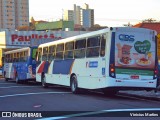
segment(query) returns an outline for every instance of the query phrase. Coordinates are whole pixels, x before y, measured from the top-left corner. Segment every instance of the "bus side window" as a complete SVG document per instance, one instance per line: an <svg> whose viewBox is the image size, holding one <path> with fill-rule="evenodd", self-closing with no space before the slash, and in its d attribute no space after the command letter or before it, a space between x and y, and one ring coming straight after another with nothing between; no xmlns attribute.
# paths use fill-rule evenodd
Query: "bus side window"
<svg viewBox="0 0 160 120"><path fill-rule="evenodd" d="M8 54L8 63L12 62L11 61L11 54Z"/></svg>
<svg viewBox="0 0 160 120"><path fill-rule="evenodd" d="M69 59L73 58L73 52L74 46L74 42L69 42L65 44L65 50L64 57L65 59Z"/></svg>
<svg viewBox="0 0 160 120"><path fill-rule="evenodd" d="M23 62L23 52L20 52L20 59L19 57L20 60L18 61Z"/></svg>
<svg viewBox="0 0 160 120"><path fill-rule="evenodd" d="M49 46L49 48L48 61L52 62L51 61L55 58L55 46Z"/></svg>
<svg viewBox="0 0 160 120"><path fill-rule="evenodd" d="M20 60L20 53L17 53L17 62L21 61Z"/></svg>
<svg viewBox="0 0 160 120"><path fill-rule="evenodd" d="M8 61L9 59L9 57L7 53L4 57L4 62L6 63L10 62Z"/></svg>
<svg viewBox="0 0 160 120"><path fill-rule="evenodd" d="M48 47L44 47L43 50L42 61L47 61L48 59Z"/></svg>
<svg viewBox="0 0 160 120"><path fill-rule="evenodd" d="M10 61L12 64L14 57L14 56L11 52L11 61Z"/></svg>
<svg viewBox="0 0 160 120"><path fill-rule="evenodd" d="M56 48L56 59L63 59L64 55L64 44L58 44Z"/></svg>
<svg viewBox="0 0 160 120"><path fill-rule="evenodd" d="M98 57L99 56L100 42L100 36L96 36L94 37L88 38L87 42L87 46L86 57Z"/></svg>
<svg viewBox="0 0 160 120"><path fill-rule="evenodd" d="M101 57L105 56L105 50L106 40L106 36L104 35L102 35L101 39L101 43L100 56L103 56Z"/></svg>
<svg viewBox="0 0 160 120"><path fill-rule="evenodd" d="M13 62L16 62L16 53L13 53Z"/></svg>
<svg viewBox="0 0 160 120"><path fill-rule="evenodd" d="M83 40L79 40L75 42L75 46L74 55L75 58L84 58L85 57L86 43L86 39L81 39Z"/></svg>
<svg viewBox="0 0 160 120"><path fill-rule="evenodd" d="M23 63L24 62L26 62L28 57L28 51L24 51Z"/></svg>
<svg viewBox="0 0 160 120"><path fill-rule="evenodd" d="M11 59L11 54L8 54L7 59L7 63L10 63Z"/></svg>

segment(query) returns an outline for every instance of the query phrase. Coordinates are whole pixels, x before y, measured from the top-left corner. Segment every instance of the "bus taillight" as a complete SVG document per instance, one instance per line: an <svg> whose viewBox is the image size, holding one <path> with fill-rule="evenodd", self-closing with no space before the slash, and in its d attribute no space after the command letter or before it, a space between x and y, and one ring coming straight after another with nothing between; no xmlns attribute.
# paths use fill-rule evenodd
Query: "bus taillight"
<svg viewBox="0 0 160 120"><path fill-rule="evenodd" d="M114 68L110 68L112 69L109 71L114 72L115 71Z"/></svg>
<svg viewBox="0 0 160 120"><path fill-rule="evenodd" d="M115 77L115 68L114 64L110 64L109 70L110 72L109 73L110 77L116 78Z"/></svg>
<svg viewBox="0 0 160 120"><path fill-rule="evenodd" d="M154 74L153 79L156 79L158 74L158 68L156 67L154 71Z"/></svg>

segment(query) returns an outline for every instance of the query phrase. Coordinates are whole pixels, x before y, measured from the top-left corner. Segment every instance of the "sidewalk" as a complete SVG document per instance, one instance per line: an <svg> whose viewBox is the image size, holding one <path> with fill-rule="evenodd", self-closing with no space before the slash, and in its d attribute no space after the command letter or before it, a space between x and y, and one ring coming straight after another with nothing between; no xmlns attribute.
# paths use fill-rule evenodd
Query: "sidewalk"
<svg viewBox="0 0 160 120"><path fill-rule="evenodd" d="M120 91L120 93L127 94L133 96L137 96L151 99L159 100L160 102L160 87L159 85L158 90L157 92L153 91L155 90L149 91L148 92L144 90L140 91L135 91L131 90L127 91Z"/></svg>

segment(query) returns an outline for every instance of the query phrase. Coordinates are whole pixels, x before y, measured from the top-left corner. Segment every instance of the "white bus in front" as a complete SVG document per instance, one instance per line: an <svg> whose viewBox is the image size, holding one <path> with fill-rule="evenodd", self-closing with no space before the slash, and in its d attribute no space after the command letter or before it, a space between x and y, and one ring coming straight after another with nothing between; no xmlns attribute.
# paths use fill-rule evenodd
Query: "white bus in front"
<svg viewBox="0 0 160 120"><path fill-rule="evenodd" d="M37 61L36 76L36 82L42 82L42 84L45 88L49 84L55 84L67 86L70 86L73 93L78 93L79 88L92 89L102 89L104 93L109 94L114 94L121 90L140 89L151 90L157 88L157 78L156 71L157 73L156 64L156 39L155 41L156 32L152 30L139 28L123 27L117 27L113 28L108 28L101 30L88 33L64 39L43 44L38 47Z"/></svg>

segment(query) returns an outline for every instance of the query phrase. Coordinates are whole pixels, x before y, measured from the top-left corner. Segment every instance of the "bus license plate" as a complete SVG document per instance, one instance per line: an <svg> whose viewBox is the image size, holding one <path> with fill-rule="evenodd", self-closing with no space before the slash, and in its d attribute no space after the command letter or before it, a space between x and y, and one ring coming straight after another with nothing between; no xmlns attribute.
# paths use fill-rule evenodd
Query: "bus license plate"
<svg viewBox="0 0 160 120"><path fill-rule="evenodd" d="M139 79L139 75L131 75L130 78L133 79Z"/></svg>

